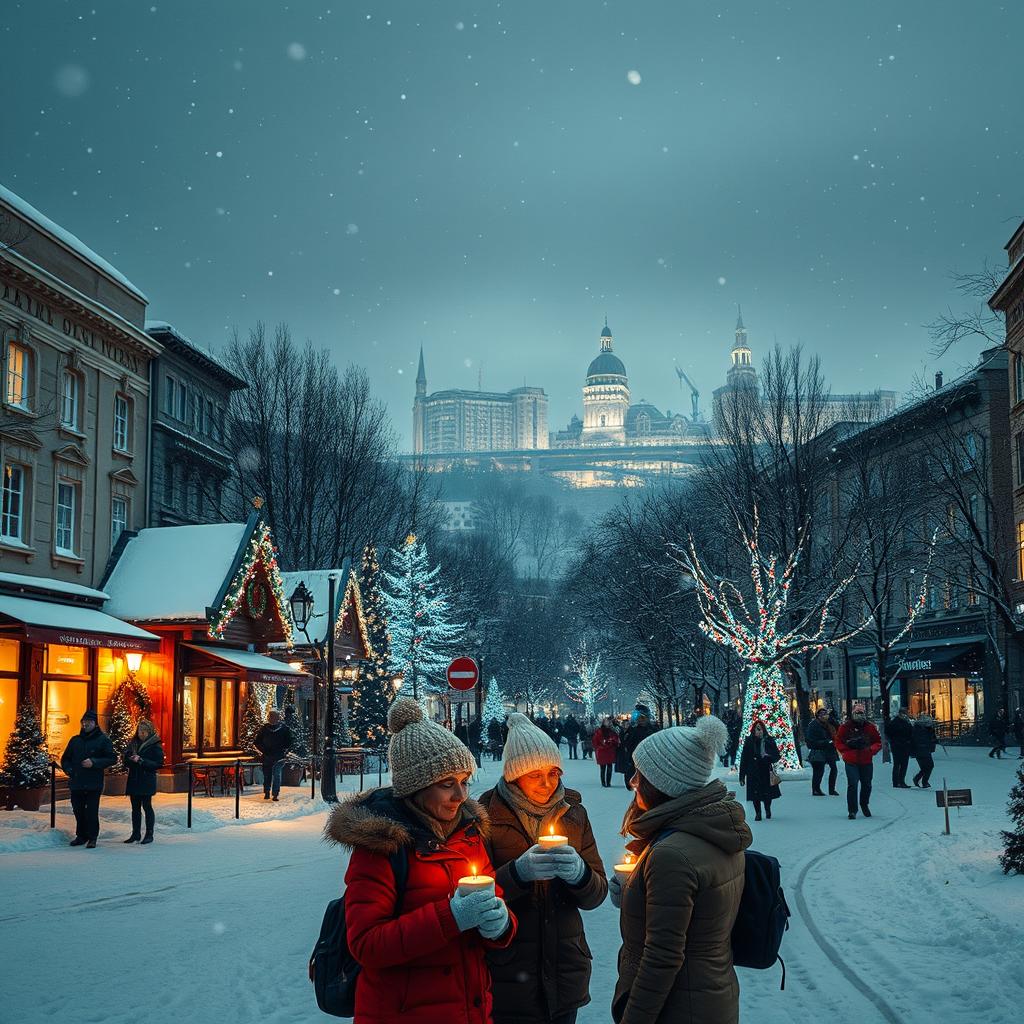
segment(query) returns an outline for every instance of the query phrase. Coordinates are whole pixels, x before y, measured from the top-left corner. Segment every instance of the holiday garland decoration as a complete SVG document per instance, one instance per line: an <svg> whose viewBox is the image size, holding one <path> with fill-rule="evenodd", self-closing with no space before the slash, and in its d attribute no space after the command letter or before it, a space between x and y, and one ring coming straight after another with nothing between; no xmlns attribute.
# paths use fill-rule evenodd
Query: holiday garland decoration
<svg viewBox="0 0 1024 1024"><path fill-rule="evenodd" d="M293 639L293 630L287 597L285 593L278 560L278 551L274 545L268 525L261 518L257 524L238 569L228 588L225 598L211 620L208 631L210 638L223 640L227 626L236 614L246 608L249 597L249 587L261 565L264 569L273 596L275 609L283 630L285 642L290 645ZM265 601L261 602L257 599L254 604L262 604L265 611ZM255 614L256 608L251 606L250 610Z"/></svg>
<svg viewBox="0 0 1024 1024"><path fill-rule="evenodd" d="M41 730L39 717L31 702L26 701L19 708L15 719L14 728L7 741L2 769L0 769L0 785L14 789L29 789L46 786L50 777L50 757L45 738Z"/></svg>
<svg viewBox="0 0 1024 1024"><path fill-rule="evenodd" d="M152 712L152 703L147 688L135 678L133 674L129 674L128 678L116 686L110 700L109 736L116 758L115 764L110 769L110 774L122 774L128 772L121 758L135 734L138 720L143 717L148 718Z"/></svg>
<svg viewBox="0 0 1024 1024"><path fill-rule="evenodd" d="M753 720L760 719L781 750L781 769L795 770L800 766L792 734L789 701L781 668L786 659L810 651L820 652L827 646L840 646L862 631L873 621L873 614L852 628L825 635L833 604L854 580L857 572L841 580L787 631L779 626L786 613L794 577L808 534L809 520L800 531L795 548L779 571L779 555L762 556L758 540L759 516L755 506L751 534L738 522L744 548L748 551L754 602L750 608L739 588L730 581L719 579L705 569L697 554L692 536L682 558L684 569L693 577L702 618L697 625L712 641L734 651L748 666L742 730L748 736ZM913 609L901 636L909 629L917 612Z"/></svg>
<svg viewBox="0 0 1024 1024"><path fill-rule="evenodd" d="M584 716L589 721L596 717L596 703L607 696L607 684L602 670L600 653L595 655L589 652L585 638L582 638L576 650L570 652L570 664L576 679L565 682L565 690L570 700L583 706Z"/></svg>

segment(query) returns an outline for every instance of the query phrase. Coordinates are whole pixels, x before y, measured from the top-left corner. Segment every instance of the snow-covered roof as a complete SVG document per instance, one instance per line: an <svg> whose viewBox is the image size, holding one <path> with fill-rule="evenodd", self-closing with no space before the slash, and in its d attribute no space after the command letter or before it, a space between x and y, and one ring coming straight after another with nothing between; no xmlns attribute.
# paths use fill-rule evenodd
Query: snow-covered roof
<svg viewBox="0 0 1024 1024"><path fill-rule="evenodd" d="M244 522L144 529L129 540L105 584L110 597L105 609L110 614L132 621L206 621L206 608L213 605L234 563L248 527Z"/></svg>
<svg viewBox="0 0 1024 1024"><path fill-rule="evenodd" d="M147 647L159 643L159 638L145 630L93 608L0 594L0 615L34 628L60 631L59 643L88 646L121 646L134 644Z"/></svg>
<svg viewBox="0 0 1024 1024"><path fill-rule="evenodd" d="M147 297L119 271L111 264L93 251L74 235L51 220L23 199L0 184L0 201L7 205L23 218L86 261L90 263L120 285L131 292L144 303L148 303Z"/></svg>
<svg viewBox="0 0 1024 1024"><path fill-rule="evenodd" d="M80 597L90 598L97 601L106 600L109 596L106 592L83 586L78 584L46 578L6 572L0 572L0 586L24 588L29 590Z"/></svg>
<svg viewBox="0 0 1024 1024"><path fill-rule="evenodd" d="M212 350L196 342L184 334L171 323L161 320L152 320L146 319L144 325L145 331L150 334L169 334L179 345L187 350L191 349L194 354L213 365L213 369L219 371L237 390L247 387L246 382L229 369L225 364Z"/></svg>
<svg viewBox="0 0 1024 1024"><path fill-rule="evenodd" d="M336 589L335 608L336 615L340 613L341 605L351 572L351 563L347 558L341 567L336 569L319 569L281 573L285 597L289 600L300 582L304 582L314 599L312 616L306 628L312 643L321 643L326 637L328 626L329 596L329 575L335 573L338 581ZM296 629L294 643L302 643L305 639L305 635Z"/></svg>

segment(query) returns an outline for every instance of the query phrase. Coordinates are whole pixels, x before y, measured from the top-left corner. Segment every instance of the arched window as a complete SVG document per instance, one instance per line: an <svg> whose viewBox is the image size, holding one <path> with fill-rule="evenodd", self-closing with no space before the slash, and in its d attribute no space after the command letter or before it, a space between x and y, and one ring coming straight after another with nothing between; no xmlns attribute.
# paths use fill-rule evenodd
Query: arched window
<svg viewBox="0 0 1024 1024"><path fill-rule="evenodd" d="M35 398L35 354L31 347L19 340L15 332L11 331L7 333L4 349L5 369L5 400L8 405L25 411L33 411Z"/></svg>

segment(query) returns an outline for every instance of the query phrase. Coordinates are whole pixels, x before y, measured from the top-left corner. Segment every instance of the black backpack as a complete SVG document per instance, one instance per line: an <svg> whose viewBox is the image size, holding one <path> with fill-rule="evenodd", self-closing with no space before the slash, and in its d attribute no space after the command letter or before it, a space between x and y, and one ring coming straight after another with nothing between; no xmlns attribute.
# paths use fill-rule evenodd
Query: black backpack
<svg viewBox="0 0 1024 1024"><path fill-rule="evenodd" d="M353 957L349 948L345 915L345 895L328 903L323 919L319 936L309 959L309 978L313 984L318 1006L323 1013L342 1018L353 1018L355 1011L356 986L361 967ZM396 884L396 916L400 913L409 871L408 850L403 847L389 857Z"/></svg>

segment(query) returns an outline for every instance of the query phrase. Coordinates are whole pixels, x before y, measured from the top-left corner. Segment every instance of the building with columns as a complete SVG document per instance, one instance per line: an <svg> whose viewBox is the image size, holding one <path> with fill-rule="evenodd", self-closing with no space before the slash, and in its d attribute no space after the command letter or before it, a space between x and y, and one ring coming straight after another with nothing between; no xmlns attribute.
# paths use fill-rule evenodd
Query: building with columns
<svg viewBox="0 0 1024 1024"><path fill-rule="evenodd" d="M626 419L630 404L630 393L627 374L623 362L613 351L613 337L606 318L600 339L600 350L589 366L583 391L583 402L584 412L581 442L585 444L622 444L626 437Z"/></svg>

